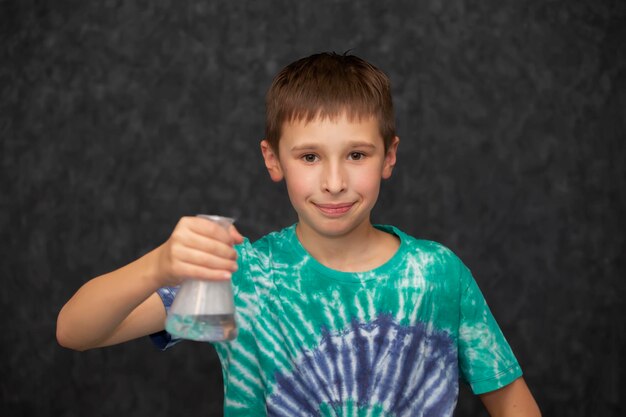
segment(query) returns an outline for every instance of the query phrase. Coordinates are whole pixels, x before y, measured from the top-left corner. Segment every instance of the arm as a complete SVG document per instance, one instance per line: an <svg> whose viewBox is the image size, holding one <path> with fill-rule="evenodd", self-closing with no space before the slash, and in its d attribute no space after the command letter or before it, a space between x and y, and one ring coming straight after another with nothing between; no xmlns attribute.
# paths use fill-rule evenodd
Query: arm
<svg viewBox="0 0 626 417"><path fill-rule="evenodd" d="M530 391L523 378L521 377L506 386L497 390L483 394L479 396L491 417L540 417L541 413Z"/></svg>
<svg viewBox="0 0 626 417"><path fill-rule="evenodd" d="M179 285L184 278L205 279L227 279L230 273L236 269L236 252L231 245L242 242L242 238L233 226L228 232L208 220L196 217L185 217L180 220L169 239L164 244L135 261L119 269L90 280L79 289L60 311L57 322L57 340L62 346L77 350L83 350L116 344L156 332L164 328L165 312L161 300L155 292L159 287Z"/></svg>
<svg viewBox="0 0 626 417"><path fill-rule="evenodd" d="M155 260L158 256L158 249L117 270L93 279L84 284L64 306L60 311L57 322L57 340L62 346L77 350L84 350L119 343L161 330L164 324L165 312L158 296L155 292L159 287Z"/></svg>

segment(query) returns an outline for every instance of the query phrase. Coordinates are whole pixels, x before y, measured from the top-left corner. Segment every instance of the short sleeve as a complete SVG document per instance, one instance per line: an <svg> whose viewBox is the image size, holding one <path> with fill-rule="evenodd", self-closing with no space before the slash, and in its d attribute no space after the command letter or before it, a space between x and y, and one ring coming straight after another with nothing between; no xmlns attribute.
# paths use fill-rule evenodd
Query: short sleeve
<svg viewBox="0 0 626 417"><path fill-rule="evenodd" d="M150 335L150 338L154 345L161 350L165 350L183 340L173 336L165 330L161 331ZM167 314L173 302L179 287L165 287L157 289L157 294L160 296Z"/></svg>
<svg viewBox="0 0 626 417"><path fill-rule="evenodd" d="M469 271L465 266L461 264L461 274L460 278L461 288L459 336L459 363L461 377L468 383L475 394L480 394L499 389L509 384L522 375L520 366L502 332L494 318L477 284Z"/></svg>

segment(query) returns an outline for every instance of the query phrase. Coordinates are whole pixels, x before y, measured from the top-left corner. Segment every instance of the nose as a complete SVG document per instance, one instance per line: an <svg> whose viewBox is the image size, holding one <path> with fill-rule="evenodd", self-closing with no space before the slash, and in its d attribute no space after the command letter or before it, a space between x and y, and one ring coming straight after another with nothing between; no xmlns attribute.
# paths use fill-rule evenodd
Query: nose
<svg viewBox="0 0 626 417"><path fill-rule="evenodd" d="M346 190L346 174L343 169L340 163L336 162L329 162L324 168L324 175L322 183L322 186L325 192L332 194L337 194L342 192Z"/></svg>

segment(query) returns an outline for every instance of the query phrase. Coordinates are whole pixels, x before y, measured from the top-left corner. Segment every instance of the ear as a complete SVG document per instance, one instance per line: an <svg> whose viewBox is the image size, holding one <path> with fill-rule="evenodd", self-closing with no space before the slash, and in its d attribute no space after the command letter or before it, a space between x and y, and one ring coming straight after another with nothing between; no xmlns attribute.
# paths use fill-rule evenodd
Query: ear
<svg viewBox="0 0 626 417"><path fill-rule="evenodd" d="M396 162L397 149L399 144L399 137L395 136L392 141L386 153L382 173L382 179L389 179L391 175Z"/></svg>
<svg viewBox="0 0 626 417"><path fill-rule="evenodd" d="M262 140L260 145L266 167L269 173L271 178L274 182L278 182L282 180L284 176L280 162L278 157L267 140Z"/></svg>

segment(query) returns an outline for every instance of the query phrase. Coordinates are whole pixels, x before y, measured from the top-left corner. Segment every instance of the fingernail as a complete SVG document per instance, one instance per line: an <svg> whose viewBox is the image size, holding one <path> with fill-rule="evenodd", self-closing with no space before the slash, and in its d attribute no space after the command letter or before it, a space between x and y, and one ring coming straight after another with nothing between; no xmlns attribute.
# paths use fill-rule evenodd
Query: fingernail
<svg viewBox="0 0 626 417"><path fill-rule="evenodd" d="M232 273L228 272L226 272L223 274L223 278L226 279L231 279L232 277Z"/></svg>

